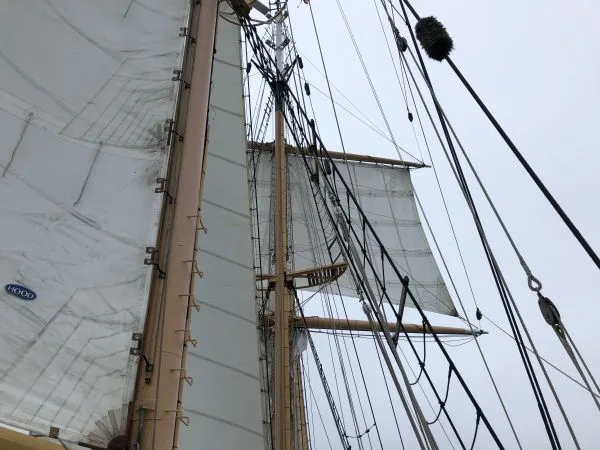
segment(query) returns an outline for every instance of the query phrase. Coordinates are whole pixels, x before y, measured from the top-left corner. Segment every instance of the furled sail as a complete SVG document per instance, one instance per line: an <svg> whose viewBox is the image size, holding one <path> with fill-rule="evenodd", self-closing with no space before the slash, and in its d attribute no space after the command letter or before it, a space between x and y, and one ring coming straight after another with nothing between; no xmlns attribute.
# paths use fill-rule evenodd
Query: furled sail
<svg viewBox="0 0 600 450"><path fill-rule="evenodd" d="M0 257L0 421L47 435L51 426L58 427L62 438L105 446L112 436L123 431L137 367L137 358L130 356L132 333L142 331L152 267L144 265L145 247L154 245L159 218L161 196L155 194L156 180L163 173L169 156L162 136L166 120L173 116L177 93L172 71L180 67L184 40L178 33L187 23L188 0L101 1L95 0L19 0L0 3Z"/></svg>
<svg viewBox="0 0 600 450"><path fill-rule="evenodd" d="M355 196L402 276L408 276L411 291L421 307L427 310L448 315L456 315L457 313L423 231L413 195L413 187L408 169L388 165L339 161L341 174L352 187ZM335 234L331 220L326 216L322 197L313 193L314 185L310 180L303 158L298 155L288 154L288 163L290 203L288 208L292 225L289 231L291 235L290 262L292 270L297 271L331 264L332 259L341 258L340 249L334 241ZM253 157L257 191L261 242L271 244L263 246L261 260L264 268L271 268L273 243L270 226L273 209L271 198L272 182L272 166L271 153L262 151ZM392 301L398 304L402 291L402 284L387 261L383 264L379 247L372 236L367 236L366 247L376 269L366 274L372 286L376 286L374 273L385 279L386 291ZM333 293L349 296L356 296L356 289L350 274L345 274L338 281L340 289L334 288ZM335 182L345 210L355 219L359 218L356 206L346 202L346 191L338 176ZM310 291L317 291L321 286L305 288ZM408 298L406 306L413 306ZM328 199L328 195L323 191L324 196Z"/></svg>

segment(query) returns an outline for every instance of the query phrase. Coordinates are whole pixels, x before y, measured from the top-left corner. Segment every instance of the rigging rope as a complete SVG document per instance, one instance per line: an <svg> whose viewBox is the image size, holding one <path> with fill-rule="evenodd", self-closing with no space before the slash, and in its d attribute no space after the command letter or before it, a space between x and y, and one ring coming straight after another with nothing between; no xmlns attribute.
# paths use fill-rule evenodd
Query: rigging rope
<svg viewBox="0 0 600 450"><path fill-rule="evenodd" d="M426 138L418 109L415 104L415 108L419 121L438 187L450 225L470 290L473 300L477 304L472 285L458 241L454 227L440 182L436 167L433 163L432 155ZM520 449L522 447L515 428L501 395L498 387L478 340L475 338L475 342L487 372L516 441ZM468 314L459 294L444 257L440 249L435 235L416 192L415 197L431 234L446 271L449 275L453 288L471 331L475 332L469 320ZM400 35L394 21L385 5L384 0L381 0L394 34L398 36L396 40L398 48L398 53L401 62L405 61L403 53L406 49L406 43L404 39L404 47L401 47ZM406 66L409 70L419 94L439 138L442 146L444 146L443 142L437 131L437 127L432 119L426 104L410 68L406 62ZM411 95L414 103L415 103L414 96L411 88Z"/></svg>
<svg viewBox="0 0 600 450"><path fill-rule="evenodd" d="M346 196L348 204L352 203L357 210L358 218L364 229L369 231L379 248L383 262L385 259L391 266L392 274L403 280L396 266L366 217L356 198L346 182L341 175L333 160L327 154L319 135L316 136L323 149L323 153L330 165L333 179L339 180L344 186L346 190ZM501 446L497 436L467 386L464 380L453 364L447 352L435 332L432 335L442 353L450 365L449 370L455 374L458 381L468 396L474 407L478 416L482 418L486 426L496 443ZM360 244L360 238L352 225L349 214L344 214L343 220L348 221L353 238L356 239L363 253L363 257L368 263L372 271L375 270L371 259L366 253L366 249L363 244ZM431 328L430 323L409 288L405 285L408 295L422 317L427 327ZM377 272L374 272L375 280L379 287L383 287L382 291L381 300L387 299L391 306L390 298L385 291L385 273L382 274L383 280L377 276ZM272 59L264 50L260 48L260 43L254 38L250 38L251 45L256 45L255 53L259 54L263 58L263 62ZM292 92L288 92L290 99L294 101L298 112L303 119L308 120L305 112L296 97ZM397 365L402 369L397 352L396 352L388 330L386 336L389 346L393 346L391 350L396 360ZM446 408L443 408L445 414L462 446L464 447L464 444L450 417ZM268 73L264 64L261 68L261 62L255 63L265 78L272 80L272 75ZM425 375L439 401L442 400L437 391L427 371L424 371ZM371 306L377 310L379 304L371 291L367 298L371 302ZM341 206L340 199L336 194L335 188L332 192L335 204ZM407 334L405 333L416 357L420 359L419 355ZM324 165L317 160L319 172L325 173ZM289 123L290 119L294 121L299 119L291 114L284 119ZM333 189L330 180L324 177L325 184L329 189ZM383 327L381 314L376 315L379 325ZM419 426L425 426L421 417ZM304 130L299 126L299 132L304 134ZM355 257L353 263L357 262L361 259ZM312 172L311 166L307 164L307 169ZM393 309L397 319L399 314ZM364 282L361 280L361 285L365 288ZM336 233L340 232L336 226ZM334 219L330 216L330 220Z"/></svg>
<svg viewBox="0 0 600 450"><path fill-rule="evenodd" d="M381 448L383 449L383 445L378 427L375 418L370 395L367 386L361 362L359 357L354 338L354 335L350 329L350 335L355 354L357 358L360 372L364 387L366 392L367 398ZM301 178L306 184L299 190L308 196L309 189L312 193L312 199L315 203L316 207L316 215L319 220L320 228L326 241L327 241L327 237L324 223L319 210L319 204L317 199L321 198L315 193L315 188L314 184L308 183L306 176ZM334 259L331 253L331 248L328 247L327 252L329 257L326 262L326 264L332 264ZM342 306L346 320L349 320L344 301L342 302ZM337 292L341 298L341 291L338 280L334 280L337 287ZM351 363L350 366L351 372L354 379L354 375ZM363 413L363 418L366 426L366 420ZM298 174L304 171L298 170ZM314 222L314 215L311 216ZM322 251L323 255L326 252ZM347 346L346 351L348 355ZM362 411L362 404L359 403L361 406Z"/></svg>
<svg viewBox="0 0 600 450"><path fill-rule="evenodd" d="M496 119L449 56L446 60L452 69L505 142L526 171L571 232L598 268L600 269L600 258L595 252L572 221L541 180ZM410 9L415 18L420 19L416 11L407 0L399 0L404 11L404 3ZM408 23L408 18L405 14L405 18Z"/></svg>
<svg viewBox="0 0 600 450"><path fill-rule="evenodd" d="M534 277L511 237L488 194L476 171L470 161L461 142L456 135L442 108L440 107L444 118L447 122L447 124L452 133L476 178L497 218L500 222L504 231L512 245L527 276L528 284L531 289L537 292L541 287L541 283ZM571 435L577 446L577 440L561 402L543 365L523 320L517 309L519 320L533 349L533 352L537 359L545 378L549 385L563 417L569 429ZM411 69L407 66L432 124L454 174L460 183L459 175L453 165L446 148L440 136L436 126L424 100ZM505 288L515 309L517 307L508 288ZM417 67L419 66L411 50L410 52ZM421 75L425 76L419 67ZM478 308L478 318L480 313ZM518 345L519 341L515 338Z"/></svg>
<svg viewBox="0 0 600 450"><path fill-rule="evenodd" d="M528 354L523 349L524 343L515 318L516 313L531 344L533 344L516 305L514 301L487 240L484 230L459 161L440 106L438 102L412 28L408 26L409 30L414 47L415 47L424 78L432 97L456 170L459 177L459 183L472 213L486 256L511 327L517 339L518 349L533 391L536 398L542 419L550 441L553 448L560 448L558 436L542 391ZM403 0L399 1L406 23L410 24L406 11ZM553 386L549 383L551 388L557 399ZM544 373L546 369L540 364ZM575 439L574 433L570 433Z"/></svg>
<svg viewBox="0 0 600 450"><path fill-rule="evenodd" d="M305 316L295 289L291 289L292 292L296 301L297 306L304 324L304 327L306 331L308 340L323 386L325 392L328 399L329 405L337 427L339 436L345 449L350 450L351 447L347 439L347 434L342 424L326 378L315 346L311 336L310 331L307 325Z"/></svg>
<svg viewBox="0 0 600 450"><path fill-rule="evenodd" d="M374 240L380 248L382 255L391 265L393 273L400 279L402 279L395 265L374 230L364 213L358 204L354 195L341 175L335 163L327 153L323 144L319 136L317 135L318 140L323 149L324 154L328 159L333 172L333 177L339 180L346 190L348 200L353 202L360 216L360 220L371 234ZM498 438L492 427L475 400L462 377L455 367L453 367L456 377L478 413L481 414L483 420L492 437L499 447L502 447ZM431 327L427 318L409 288L408 295L428 327ZM445 358L450 362L451 360L435 331L432 335ZM291 91L289 95L294 102L298 105L298 100ZM353 235L356 239L360 239L355 230L351 227ZM414 353L416 350L409 338L408 340ZM381 283L381 279L374 273L377 283ZM435 387L432 383L431 379L427 377L430 384L435 392ZM297 108L302 115L307 115L301 108ZM326 178L327 185L331 188L331 182ZM384 296L391 306L389 298L386 293ZM324 168L319 165L319 169L324 173ZM455 428L453 428L458 438L459 436ZM307 170L312 170L307 163ZM445 413L452 425L451 420L445 411ZM368 263L372 266L370 259ZM415 353L417 357L419 353Z"/></svg>

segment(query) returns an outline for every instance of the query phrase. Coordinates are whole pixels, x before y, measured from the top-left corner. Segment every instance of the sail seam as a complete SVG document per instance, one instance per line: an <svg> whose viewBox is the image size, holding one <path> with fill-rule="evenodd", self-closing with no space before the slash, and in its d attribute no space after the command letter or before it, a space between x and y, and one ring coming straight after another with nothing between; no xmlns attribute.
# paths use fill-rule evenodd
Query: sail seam
<svg viewBox="0 0 600 450"><path fill-rule="evenodd" d="M222 64L230 66L241 70L241 69L240 65L223 60L215 57L214 60L216 62L222 63Z"/></svg>
<svg viewBox="0 0 600 450"><path fill-rule="evenodd" d="M192 409L186 409L187 412L200 416L212 419L240 429L248 432L258 436L262 438L263 436L261 433L243 426L238 424L221 418L216 416L205 413Z"/></svg>
<svg viewBox="0 0 600 450"><path fill-rule="evenodd" d="M197 303L208 307L217 310L234 317L249 323L256 326L256 322L251 320L247 318L229 311L223 308L218 307L214 305L204 301L197 300Z"/></svg>
<svg viewBox="0 0 600 450"><path fill-rule="evenodd" d="M241 213L232 209L208 200L207 199L203 199L203 203L210 205L217 208L231 213L239 216L245 219L246 219L250 220L251 218L249 214L247 214Z"/></svg>
<svg viewBox="0 0 600 450"><path fill-rule="evenodd" d="M220 107L213 104L212 103L211 107L220 111L237 117L241 117L245 119L245 117L243 114Z"/></svg>
<svg viewBox="0 0 600 450"><path fill-rule="evenodd" d="M250 266L246 265L220 255L212 252L205 249L199 248L198 251L201 252L205 253L216 258L223 260L253 272L255 270Z"/></svg>
<svg viewBox="0 0 600 450"><path fill-rule="evenodd" d="M222 367L236 372L250 378L257 380L260 379L254 375L236 368L225 364L204 356L198 353L192 351L188 351L188 354L195 357L206 361Z"/></svg>
<svg viewBox="0 0 600 450"><path fill-rule="evenodd" d="M207 154L211 156L222 160L228 163L230 163L234 165L236 165L245 169L246 169L246 165L242 164L238 162L224 157L220 155L218 155L212 152L208 151ZM205 201L207 200L202 200Z"/></svg>

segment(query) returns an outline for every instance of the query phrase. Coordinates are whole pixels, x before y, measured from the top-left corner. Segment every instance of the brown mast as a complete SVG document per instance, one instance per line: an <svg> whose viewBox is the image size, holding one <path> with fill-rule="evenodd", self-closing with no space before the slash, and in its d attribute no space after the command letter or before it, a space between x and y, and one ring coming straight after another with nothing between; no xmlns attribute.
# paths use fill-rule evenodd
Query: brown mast
<svg viewBox="0 0 600 450"><path fill-rule="evenodd" d="M183 135L184 139L174 139L170 171L171 180L167 180L169 204L172 209L171 215L165 210L162 226L165 238L157 250L151 249L155 259L165 261L165 267L158 265L151 295L143 345L140 350L142 355L133 406L133 418L128 430L132 449L137 441L141 450L176 450L179 421L185 422L180 399L180 387L185 378L185 350L188 343L193 341L187 328L190 309L195 305L192 289L193 274L197 272L196 261L195 239L200 219L198 214L201 195L202 172L207 130L207 119L218 8L218 0L206 0L192 3L190 34L182 74L183 81L174 135Z"/></svg>
<svg viewBox="0 0 600 450"><path fill-rule="evenodd" d="M290 386L290 357L289 340L290 294L286 284L287 270L287 168L284 135L285 130L284 121L284 90L282 76L283 58L282 18L278 18L275 24L276 32L275 56L277 76L277 83L274 87L275 107L275 184L276 188L275 203L275 448L279 450L291 450L291 409Z"/></svg>

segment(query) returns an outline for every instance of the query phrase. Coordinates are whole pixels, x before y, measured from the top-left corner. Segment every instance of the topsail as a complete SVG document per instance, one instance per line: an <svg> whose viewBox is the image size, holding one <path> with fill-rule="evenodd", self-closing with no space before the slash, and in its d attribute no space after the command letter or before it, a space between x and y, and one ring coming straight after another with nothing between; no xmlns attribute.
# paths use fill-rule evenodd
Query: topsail
<svg viewBox="0 0 600 450"><path fill-rule="evenodd" d="M408 276L410 289L421 307L427 310L448 315L458 315L429 246L418 215L409 170L394 166L366 163L348 162L341 166L340 171L402 276ZM323 200L330 201L328 193L324 191L321 183L322 195L317 193L306 169L302 156L288 154L289 190L290 194L289 217L293 246L290 250L290 263L292 270L297 271L328 265L332 260L343 261L340 248L335 241L335 233L330 219L326 215ZM259 218L259 232L263 242L269 242L271 218L274 213L271 200L272 170L271 153L261 151L255 159L256 184ZM378 245L370 236L365 244L376 271L367 273L367 281L375 287L375 272L380 279L385 279L386 291L392 301L398 303L402 295L403 284L393 273L391 265L382 256ZM334 180L340 200L351 218L359 219L358 211L352 202L347 202L346 189L338 177ZM335 287L333 292L346 296L356 297L356 288L352 279L347 271L338 281L339 293ZM272 239L271 246L262 249L262 268L270 268L272 257ZM320 286L309 287L305 290L314 291L321 290ZM407 298L406 306L412 306L412 302Z"/></svg>

